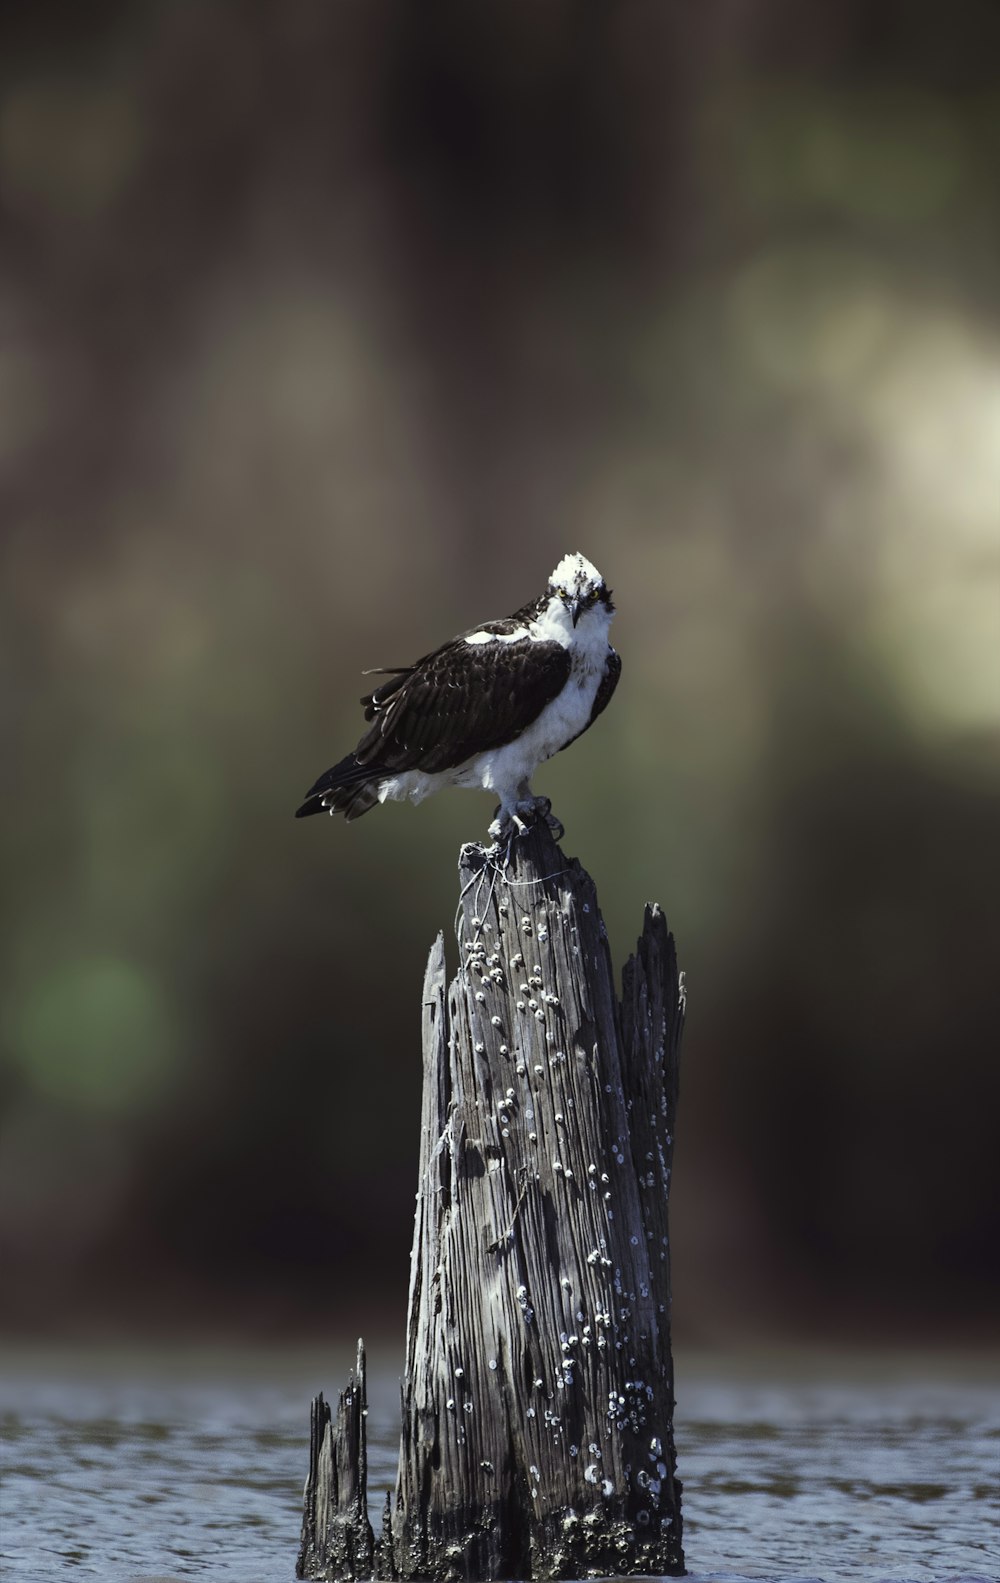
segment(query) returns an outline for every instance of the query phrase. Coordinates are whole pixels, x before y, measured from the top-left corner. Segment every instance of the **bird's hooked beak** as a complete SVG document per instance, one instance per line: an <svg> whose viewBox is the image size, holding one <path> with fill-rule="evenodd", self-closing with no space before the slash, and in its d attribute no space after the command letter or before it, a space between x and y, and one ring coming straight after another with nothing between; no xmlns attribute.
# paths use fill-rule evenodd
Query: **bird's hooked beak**
<svg viewBox="0 0 1000 1583"><path fill-rule="evenodd" d="M571 607L572 622L575 629L577 625L583 609L582 602L578 596L572 600Z"/></svg>

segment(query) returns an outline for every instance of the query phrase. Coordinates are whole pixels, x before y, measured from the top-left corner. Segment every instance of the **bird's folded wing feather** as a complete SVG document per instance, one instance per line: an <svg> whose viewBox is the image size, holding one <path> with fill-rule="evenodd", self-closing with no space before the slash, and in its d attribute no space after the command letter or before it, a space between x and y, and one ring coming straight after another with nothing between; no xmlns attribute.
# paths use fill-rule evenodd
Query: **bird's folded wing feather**
<svg viewBox="0 0 1000 1583"><path fill-rule="evenodd" d="M616 650L609 645L605 670L596 695L591 718L591 724L600 715L607 706L618 684L621 673L621 659Z"/></svg>
<svg viewBox="0 0 1000 1583"><path fill-rule="evenodd" d="M394 773L415 768L431 774L454 767L473 755L504 745L521 733L562 689L570 673L568 652L557 643L523 640L468 643L463 635L399 672L362 701L371 726L355 751L359 763Z"/></svg>
<svg viewBox="0 0 1000 1583"><path fill-rule="evenodd" d="M607 706L617 686L621 672L621 659L617 652L609 645L605 669L598 687L590 717L587 723L577 735L567 741L560 751L571 745L590 727Z"/></svg>

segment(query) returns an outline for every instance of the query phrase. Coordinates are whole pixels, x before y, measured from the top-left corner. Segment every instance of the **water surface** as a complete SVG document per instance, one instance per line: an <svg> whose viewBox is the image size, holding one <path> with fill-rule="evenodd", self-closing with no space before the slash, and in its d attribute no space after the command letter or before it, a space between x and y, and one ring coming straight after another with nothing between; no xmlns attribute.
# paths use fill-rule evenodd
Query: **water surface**
<svg viewBox="0 0 1000 1583"><path fill-rule="evenodd" d="M270 1352L255 1356L7 1356L0 1359L0 1570L5 1583L100 1579L113 1583L201 1577L214 1583L292 1583L307 1459L309 1396L320 1387L331 1397L346 1380L349 1356L332 1350L320 1356ZM684 1491L685 1549L692 1578L827 1583L934 1583L1000 1579L1000 1379L992 1368L915 1366L908 1376L887 1378L884 1364L799 1359L795 1368L752 1360L686 1360L679 1356L676 1434ZM371 1350L370 1479L373 1510L394 1478L398 1431L398 1372Z"/></svg>

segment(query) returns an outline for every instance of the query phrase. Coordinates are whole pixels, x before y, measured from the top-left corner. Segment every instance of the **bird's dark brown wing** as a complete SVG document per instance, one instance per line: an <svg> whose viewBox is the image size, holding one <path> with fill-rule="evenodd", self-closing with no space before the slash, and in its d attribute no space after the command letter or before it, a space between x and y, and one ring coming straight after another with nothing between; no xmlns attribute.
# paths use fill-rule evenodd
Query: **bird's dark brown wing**
<svg viewBox="0 0 1000 1583"><path fill-rule="evenodd" d="M389 680L362 701L371 727L355 749L358 764L393 774L414 768L431 774L454 767L476 753L499 747L516 738L559 692L570 675L570 656L560 644L520 639L508 643L500 640L510 622L495 622L474 630L495 633L494 641L469 644L464 634L408 667L399 669Z"/></svg>
<svg viewBox="0 0 1000 1583"><path fill-rule="evenodd" d="M618 684L621 673L621 658L615 649L609 645L608 657L604 674L600 683L588 725L591 725L607 706Z"/></svg>

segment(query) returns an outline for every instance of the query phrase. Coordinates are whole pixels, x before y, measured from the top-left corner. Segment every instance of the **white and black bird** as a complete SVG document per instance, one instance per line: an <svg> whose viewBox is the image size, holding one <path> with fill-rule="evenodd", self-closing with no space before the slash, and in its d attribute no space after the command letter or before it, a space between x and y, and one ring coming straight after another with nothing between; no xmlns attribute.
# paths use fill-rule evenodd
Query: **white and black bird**
<svg viewBox="0 0 1000 1583"><path fill-rule="evenodd" d="M301 817L327 811L354 820L383 801L409 799L415 803L445 787L481 788L499 795L500 804L489 834L509 838L539 815L549 818L549 801L533 796L529 782L537 767L586 731L609 702L619 679L621 661L607 640L614 609L604 578L582 554L567 554L553 572L545 593L509 617L475 626L413 663L365 672L391 678L361 700L370 726L354 751L318 778L295 815Z"/></svg>

